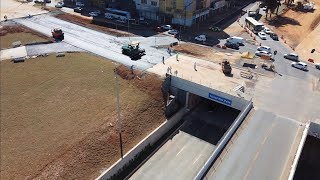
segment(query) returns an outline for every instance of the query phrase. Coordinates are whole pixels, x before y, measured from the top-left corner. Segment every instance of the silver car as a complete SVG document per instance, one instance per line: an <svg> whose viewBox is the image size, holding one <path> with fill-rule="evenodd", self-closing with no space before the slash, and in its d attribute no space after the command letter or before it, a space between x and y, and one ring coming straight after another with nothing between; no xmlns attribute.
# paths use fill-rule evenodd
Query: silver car
<svg viewBox="0 0 320 180"><path fill-rule="evenodd" d="M284 58L295 61L299 61L299 56L298 55L293 53L288 53L290 54L284 54Z"/></svg>

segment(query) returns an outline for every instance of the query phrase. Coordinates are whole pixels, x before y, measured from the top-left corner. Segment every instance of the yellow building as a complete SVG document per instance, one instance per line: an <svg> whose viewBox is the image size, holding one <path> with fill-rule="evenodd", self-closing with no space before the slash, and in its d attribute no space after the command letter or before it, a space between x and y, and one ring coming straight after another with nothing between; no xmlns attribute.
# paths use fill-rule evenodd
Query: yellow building
<svg viewBox="0 0 320 180"><path fill-rule="evenodd" d="M190 26L196 22L207 18L209 14L210 0L160 0L159 9L162 20L163 21L169 23L178 24L183 25Z"/></svg>

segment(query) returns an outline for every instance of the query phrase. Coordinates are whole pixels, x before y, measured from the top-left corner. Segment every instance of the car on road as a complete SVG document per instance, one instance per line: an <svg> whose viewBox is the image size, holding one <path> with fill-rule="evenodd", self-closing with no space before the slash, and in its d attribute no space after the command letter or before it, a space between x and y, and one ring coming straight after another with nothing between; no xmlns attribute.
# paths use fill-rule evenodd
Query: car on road
<svg viewBox="0 0 320 180"><path fill-rule="evenodd" d="M221 28L214 26L210 27L209 26L209 30L213 31L214 32L221 32Z"/></svg>
<svg viewBox="0 0 320 180"><path fill-rule="evenodd" d="M122 23L126 23L127 21L123 19L119 19L115 21L118 21L116 22Z"/></svg>
<svg viewBox="0 0 320 180"><path fill-rule="evenodd" d="M84 7L86 5L84 3L80 2L76 2L76 6L80 7Z"/></svg>
<svg viewBox="0 0 320 180"><path fill-rule="evenodd" d="M164 30L171 30L172 28L172 26L170 25L163 25L160 27Z"/></svg>
<svg viewBox="0 0 320 180"><path fill-rule="evenodd" d="M202 35L204 34L197 36L195 38L196 41L205 42L206 40L206 35Z"/></svg>
<svg viewBox="0 0 320 180"><path fill-rule="evenodd" d="M267 27L265 27L263 31L267 34L269 34L273 32Z"/></svg>
<svg viewBox="0 0 320 180"><path fill-rule="evenodd" d="M265 40L266 40L266 33L262 32L259 32L258 35L260 38L260 39Z"/></svg>
<svg viewBox="0 0 320 180"><path fill-rule="evenodd" d="M297 54L293 53L288 53L290 54L284 54L284 58L295 61L299 61L299 56Z"/></svg>
<svg viewBox="0 0 320 180"><path fill-rule="evenodd" d="M267 46L259 46L257 49L257 51L267 51L267 52L271 53L271 48Z"/></svg>
<svg viewBox="0 0 320 180"><path fill-rule="evenodd" d="M263 56L271 57L272 55L273 54L267 51L257 51L256 50L255 55L260 57Z"/></svg>
<svg viewBox="0 0 320 180"><path fill-rule="evenodd" d="M279 39L277 35L278 34L272 33L270 33L270 36L273 40L278 41L279 41Z"/></svg>
<svg viewBox="0 0 320 180"><path fill-rule="evenodd" d="M61 8L65 5L64 4L63 2L59 2L54 6L57 8Z"/></svg>
<svg viewBox="0 0 320 180"><path fill-rule="evenodd" d="M292 65L292 67L294 67L298 69L305 70L303 71L308 71L307 64L302 62L294 62L290 65Z"/></svg>
<svg viewBox="0 0 320 180"><path fill-rule="evenodd" d="M100 15L96 12L90 12L89 15L91 15L89 16L96 17Z"/></svg>
<svg viewBox="0 0 320 180"><path fill-rule="evenodd" d="M75 9L74 7L74 12L81 13L82 13L83 8L81 7L76 7Z"/></svg>
<svg viewBox="0 0 320 180"><path fill-rule="evenodd" d="M174 29L171 30L170 31L169 29L168 34L175 35L179 33L179 31Z"/></svg>
<svg viewBox="0 0 320 180"><path fill-rule="evenodd" d="M229 48L239 50L239 44L238 43L226 42L224 45Z"/></svg>
<svg viewBox="0 0 320 180"><path fill-rule="evenodd" d="M261 8L263 11L266 11L267 7L268 6L265 6Z"/></svg>
<svg viewBox="0 0 320 180"><path fill-rule="evenodd" d="M320 63L316 63L315 66L315 68L320 70Z"/></svg>
<svg viewBox="0 0 320 180"><path fill-rule="evenodd" d="M106 14L105 17L106 18L110 20L114 19L114 17L112 15L108 14Z"/></svg>

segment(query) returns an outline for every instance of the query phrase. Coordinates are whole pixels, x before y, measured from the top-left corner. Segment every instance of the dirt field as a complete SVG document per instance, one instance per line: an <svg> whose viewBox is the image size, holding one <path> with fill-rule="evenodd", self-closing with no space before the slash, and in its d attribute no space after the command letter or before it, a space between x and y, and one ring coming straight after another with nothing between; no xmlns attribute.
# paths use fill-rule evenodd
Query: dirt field
<svg viewBox="0 0 320 180"><path fill-rule="evenodd" d="M39 33L37 33L27 28L17 25L11 25L7 26L1 26L0 29L0 38L1 36L0 47L2 49L11 48L13 42L19 41L24 45L28 43L39 42L46 42L51 40L51 39Z"/></svg>
<svg viewBox="0 0 320 180"><path fill-rule="evenodd" d="M283 35L287 43L290 47L297 47L299 43L301 43L318 25L320 21L320 9L318 8L313 12L303 12L295 10L290 9L281 15L277 17L275 17L271 20L267 22L273 31L279 34L279 35ZM311 1L316 3L316 7L320 7L320 0L313 0ZM263 21L266 22L266 21L263 17Z"/></svg>
<svg viewBox="0 0 320 180"><path fill-rule="evenodd" d="M47 11L41 9L33 6L33 3L22 3L15 0L1 0L0 13L0 20L3 21L4 19L4 15L6 15L8 19L10 19L28 16L30 14L32 15L46 13Z"/></svg>
<svg viewBox="0 0 320 180"><path fill-rule="evenodd" d="M110 61L85 53L73 53L61 58L53 56L31 59L23 63L14 64L9 61L1 61L1 179L95 179L101 170L113 164L120 157L119 142L117 130L117 118L115 89L114 66ZM119 78L121 113L123 132L124 150L127 151L165 120L163 113L163 102L160 87L162 82L157 76L146 75L132 80L126 80ZM122 74L127 70L121 69Z"/></svg>
<svg viewBox="0 0 320 180"><path fill-rule="evenodd" d="M223 59L227 59L233 64L238 60L241 58L241 54L237 52L231 53L226 53L212 49L212 48L201 46L190 44L182 44L178 46L174 46L174 48L173 48L175 51L183 53L188 54L195 57L208 60L214 62L218 63L222 62Z"/></svg>

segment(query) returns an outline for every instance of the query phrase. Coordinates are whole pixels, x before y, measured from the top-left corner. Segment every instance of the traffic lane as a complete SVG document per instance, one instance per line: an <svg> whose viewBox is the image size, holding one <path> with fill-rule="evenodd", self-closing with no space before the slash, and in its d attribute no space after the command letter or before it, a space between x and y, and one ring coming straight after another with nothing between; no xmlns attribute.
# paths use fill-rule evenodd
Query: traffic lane
<svg viewBox="0 0 320 180"><path fill-rule="evenodd" d="M215 172L207 175L207 179L216 179L220 180L229 179L280 179L281 175L283 171L293 143L296 139L295 138L299 128L299 124L293 120L288 119L276 116L275 114L262 110L258 109L250 121L245 130L243 130L237 139L237 141L230 147L228 152L222 160L221 164L217 167Z"/></svg>
<svg viewBox="0 0 320 180"><path fill-rule="evenodd" d="M201 140L189 134L179 130L179 133L166 143L136 172L129 179L160 179L158 180L167 179L192 179L197 173L201 168L215 148L215 146L211 144Z"/></svg>

